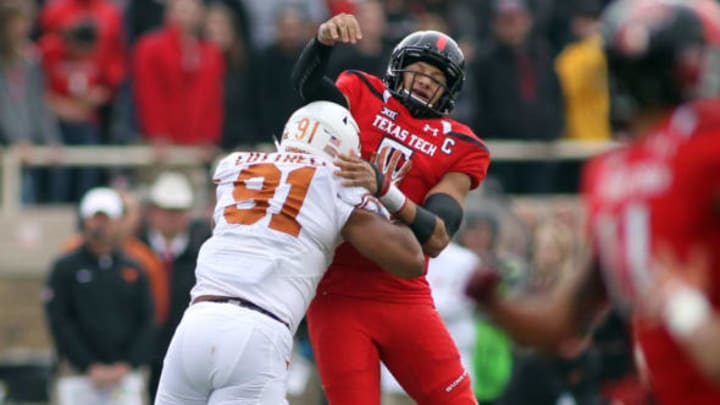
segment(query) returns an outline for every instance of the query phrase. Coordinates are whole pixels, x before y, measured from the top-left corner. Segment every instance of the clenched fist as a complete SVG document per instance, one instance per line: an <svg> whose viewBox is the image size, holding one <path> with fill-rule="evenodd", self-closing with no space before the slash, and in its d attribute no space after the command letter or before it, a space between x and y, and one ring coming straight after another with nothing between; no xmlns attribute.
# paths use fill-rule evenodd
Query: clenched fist
<svg viewBox="0 0 720 405"><path fill-rule="evenodd" d="M355 43L362 38L362 35L359 24L354 15L343 13L334 16L319 26L318 31L317 38L320 43L327 46L332 46L338 43Z"/></svg>

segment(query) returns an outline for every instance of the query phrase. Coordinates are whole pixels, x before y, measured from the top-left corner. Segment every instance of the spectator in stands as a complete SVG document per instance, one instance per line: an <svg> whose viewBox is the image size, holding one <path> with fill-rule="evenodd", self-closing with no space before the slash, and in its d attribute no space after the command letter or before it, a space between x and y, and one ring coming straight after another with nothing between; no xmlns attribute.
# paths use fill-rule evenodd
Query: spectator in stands
<svg viewBox="0 0 720 405"><path fill-rule="evenodd" d="M512 284L524 280L527 270L527 257L523 257L525 253L513 246L504 246L503 243L508 244L507 239L503 242L503 233L509 233L510 230L506 223L501 233L501 219L502 215L491 210L469 212L465 219L457 238L461 245L471 250L480 257L483 263L501 268ZM517 223L512 226L521 226Z"/></svg>
<svg viewBox="0 0 720 405"><path fill-rule="evenodd" d="M452 114L453 118L461 122L474 122L476 113L478 109L478 96L477 92L471 91L464 91L457 98L455 107ZM475 86L474 80L476 79L471 71L473 67L477 54L478 43L476 37L468 35L458 38L458 44L462 50L465 56L466 66L465 88L474 90Z"/></svg>
<svg viewBox="0 0 720 405"><path fill-rule="evenodd" d="M163 264L151 248L137 237L143 217L143 212L139 201L131 192L116 190L123 202L124 212L118 227L118 243L124 255L133 260L141 266L147 275L153 297L156 323L162 324L166 321L168 309L168 282ZM65 242L62 251L69 252L76 249L84 243L84 235L81 233L73 236Z"/></svg>
<svg viewBox="0 0 720 405"><path fill-rule="evenodd" d="M584 140L609 140L611 136L609 114L609 92L606 60L602 47L599 29L599 20L602 10L601 0L578 0L571 23L575 41L565 47L556 60L556 66L565 98L565 113L566 121L564 137L569 139Z"/></svg>
<svg viewBox="0 0 720 405"><path fill-rule="evenodd" d="M376 0L369 0L357 3L355 13L356 18L363 29L363 38L353 46L338 47L331 56L328 68L328 77L335 78L341 72L348 69L360 70L378 76L382 76L386 68L392 49L390 44L386 40L385 35L387 20L382 2Z"/></svg>
<svg viewBox="0 0 720 405"><path fill-rule="evenodd" d="M260 133L274 135L280 137L287 117L304 104L297 92L289 91L288 84L292 69L295 63L304 47L307 40L312 34L311 27L307 22L308 18L302 8L295 6L284 6L279 10L275 21L277 36L277 40L260 52L256 61L253 77L255 84L255 102L260 108Z"/></svg>
<svg viewBox="0 0 720 405"><path fill-rule="evenodd" d="M80 202L79 212L82 222L83 242L79 247L56 260L49 273L43 297L50 330L60 362L59 376L77 374L86 376L96 387L111 387L117 385L131 372L141 366L148 364L153 342L154 327L152 298L147 278L143 269L123 255L117 248L118 229L123 212L122 198L114 191L106 188L97 188L89 191Z"/></svg>
<svg viewBox="0 0 720 405"><path fill-rule="evenodd" d="M98 143L105 144L114 142L110 133L111 125L115 122L114 110L118 95L127 76L127 56L123 23L123 3L112 0L59 0L50 2L41 9L38 23L43 43L47 42L47 37L62 36L75 27L83 24L92 25L94 30L94 38L92 47L84 46L83 55L85 63L92 66L75 66L69 80L74 81L76 89L82 89L82 77L75 71L82 71L82 75L89 77L95 74L101 82L92 84L93 89L86 95L81 91L70 90L70 95L78 101L79 107L84 103L93 110L92 119L99 129L98 135ZM86 144L88 135L85 128L69 125L62 128L66 143ZM75 202L87 188L97 184L84 185L80 183L77 190L69 198ZM97 175L102 172L98 169L79 172L82 176ZM48 43L49 54L63 53ZM67 62L62 60L59 67L52 68L61 71L56 73L62 76L62 64ZM80 59L66 54L61 59ZM80 60L75 60L71 63L81 64ZM57 89L62 90L62 84Z"/></svg>
<svg viewBox="0 0 720 405"><path fill-rule="evenodd" d="M556 67L565 97L565 127L563 138L582 141L610 141L614 130L619 130L621 119L614 123L611 121L610 100L611 94L605 55L602 48L599 26L599 21L603 6L603 0L580 0L567 7L570 11L568 18L572 42L568 43L556 58ZM556 178L555 190L560 193L579 192L581 160L559 161L557 171L564 174Z"/></svg>
<svg viewBox="0 0 720 405"><path fill-rule="evenodd" d="M224 117L220 147L225 150L233 150L242 145L251 147L258 142L271 142L271 139L261 135L257 127L258 107L257 103L252 96L252 82L254 78L251 72L251 50L240 21L235 13L224 2L214 1L208 7L204 27L204 36L222 50L225 62L224 85L224 110L228 112Z"/></svg>
<svg viewBox="0 0 720 405"><path fill-rule="evenodd" d="M77 25L80 20L91 20L96 29L97 43L94 49L97 59L101 61L99 65L103 76L110 91L115 91L126 76L126 49L124 41L124 35L122 11L112 0L55 0L42 7L39 19L40 29L44 35L61 35L71 27Z"/></svg>
<svg viewBox="0 0 720 405"><path fill-rule="evenodd" d="M479 404L491 404L501 396L510 378L513 362L513 344L504 332L493 326L482 313L476 313L474 330L475 342L472 360L473 380L473 389ZM483 266L494 266L501 271L506 288L510 290L516 288L524 282L526 277L524 268L518 265L518 261L509 260L499 251L500 231L500 222L496 215L489 212L476 212L469 214L456 238L460 244L474 253L480 258L478 265Z"/></svg>
<svg viewBox="0 0 720 405"><path fill-rule="evenodd" d="M590 340L574 342L567 347L559 357L548 356L540 352L524 350L516 357L514 372L505 392L497 404L506 405L525 403L556 403L564 398L580 404L598 405L602 403L599 394L600 383L599 378L600 366L598 354L590 345ZM549 291L568 277L572 268L579 243L568 226L554 218L542 218L534 229L532 253L532 267L526 289L529 293L541 293Z"/></svg>
<svg viewBox="0 0 720 405"><path fill-rule="evenodd" d="M62 26L59 32L49 31L41 37L39 44L42 54L44 70L48 79L48 97L52 109L59 119L63 145L97 145L103 143L101 111L110 101L122 77L112 72L112 66L108 64L107 55L99 49L100 43L98 21L91 15L83 15ZM86 191L100 183L102 173L99 168L86 167L81 169L68 169L63 171L63 179L51 185L53 199L63 201L77 201Z"/></svg>
<svg viewBox="0 0 720 405"><path fill-rule="evenodd" d="M466 0L444 1L432 0L430 5L430 9L434 9L444 17L451 32L459 38L472 38L473 41L481 42L490 37L490 26L491 2L487 0Z"/></svg>
<svg viewBox="0 0 720 405"><path fill-rule="evenodd" d="M417 26L415 15L412 11L408 0L384 0L384 4L387 21L386 36L389 43L393 44L397 44L407 35L416 30Z"/></svg>
<svg viewBox="0 0 720 405"><path fill-rule="evenodd" d="M559 139L563 128L563 98L549 45L541 38L531 36L532 18L525 0L494 0L492 23L494 42L480 51L471 70L478 94L479 109L475 117L474 128L480 134L488 138L546 141ZM502 163L494 166L494 172L504 181L507 192L549 192L552 188L552 166L544 163L531 163L521 171L517 164L510 168Z"/></svg>
<svg viewBox="0 0 720 405"><path fill-rule="evenodd" d="M573 253L577 251L577 243L570 228L563 223L556 219L546 219L540 221L533 231L532 270L529 282L529 287L532 291L536 289L541 291L548 290L558 282L563 272L568 270L567 266L572 265Z"/></svg>
<svg viewBox="0 0 720 405"><path fill-rule="evenodd" d="M21 162L27 161L33 153L32 146L36 144L52 145L57 149L52 155L52 161L58 161L60 157L59 143L60 137L57 120L45 101L45 81L39 56L30 41L31 18L24 9L17 5L0 5L0 144L15 146L19 148ZM22 184L22 202L33 203L40 199L39 193L42 189L40 183L41 169L24 169ZM50 174L49 181L55 181L58 171L55 167L46 172Z"/></svg>
<svg viewBox="0 0 720 405"><path fill-rule="evenodd" d="M234 0L241 2L247 12L247 20L251 29L251 33L249 36L252 40L252 46L257 51L261 51L280 41L283 27L277 24L279 15L282 14L284 9L289 8L298 10L301 14L304 23L313 26L317 25L328 17L328 0ZM285 122L286 115L280 121ZM307 39L307 34L303 39Z"/></svg>
<svg viewBox="0 0 720 405"><path fill-rule="evenodd" d="M158 159L164 157L167 145L178 144L205 146L207 161L214 156L215 148L220 140L223 116L222 85L224 64L220 50L214 45L200 37L205 7L200 0L168 0L165 25L162 30L144 35L136 44L133 62L134 76L134 90L138 117L142 131L149 142L155 146Z"/></svg>
<svg viewBox="0 0 720 405"><path fill-rule="evenodd" d="M356 6L357 2L353 0L326 0L328 11L330 15L336 15L342 13L346 13L351 14L356 12Z"/></svg>
<svg viewBox="0 0 720 405"><path fill-rule="evenodd" d="M128 41L131 45L136 43L138 39L148 32L154 31L162 27L165 14L166 1L150 0L130 0L125 13L125 22L128 32Z"/></svg>
<svg viewBox="0 0 720 405"><path fill-rule="evenodd" d="M195 282L195 265L200 246L210 235L210 227L206 221L192 221L191 212L194 202L194 195L190 183L184 175L176 172L163 172L157 178L150 188L147 227L141 231L141 239L149 245L162 262L168 287L168 309L166 318L159 328L155 350L152 357L150 384L149 384L151 400L154 398L162 368L163 359L175 330L189 302L191 289Z"/></svg>
<svg viewBox="0 0 720 405"><path fill-rule="evenodd" d="M152 249L143 241L139 239L138 235L144 219L144 213L143 208L139 200L131 191L118 191L122 199L124 206L124 214L120 229L120 241L123 245L124 252L144 268L148 276L154 301L155 315L156 322L161 325L167 320L169 303L168 282L163 264Z"/></svg>

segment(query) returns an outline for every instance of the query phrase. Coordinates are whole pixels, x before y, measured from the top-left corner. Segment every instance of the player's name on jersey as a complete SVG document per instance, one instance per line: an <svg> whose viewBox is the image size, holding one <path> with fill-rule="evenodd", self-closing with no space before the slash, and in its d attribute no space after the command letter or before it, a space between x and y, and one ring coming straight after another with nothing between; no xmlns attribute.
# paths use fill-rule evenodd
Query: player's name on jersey
<svg viewBox="0 0 720 405"><path fill-rule="evenodd" d="M603 180L602 187L598 189L598 195L609 201L616 201L625 199L632 195L641 196L644 198L649 198L657 194L665 191L672 183L673 174L666 162L641 162L640 164L620 165L614 161L605 163L609 168L602 179Z"/></svg>
<svg viewBox="0 0 720 405"><path fill-rule="evenodd" d="M372 125L382 131L392 136L412 148L433 157L438 150L438 146L409 131L398 124L379 114L375 118ZM435 136L437 130L431 133ZM444 149L443 152L448 153Z"/></svg>
<svg viewBox="0 0 720 405"><path fill-rule="evenodd" d="M274 153L250 152L239 154L235 164L237 166L249 163L258 163L262 162L298 164L316 166L326 166L331 163L323 159L320 159L304 152L292 153Z"/></svg>

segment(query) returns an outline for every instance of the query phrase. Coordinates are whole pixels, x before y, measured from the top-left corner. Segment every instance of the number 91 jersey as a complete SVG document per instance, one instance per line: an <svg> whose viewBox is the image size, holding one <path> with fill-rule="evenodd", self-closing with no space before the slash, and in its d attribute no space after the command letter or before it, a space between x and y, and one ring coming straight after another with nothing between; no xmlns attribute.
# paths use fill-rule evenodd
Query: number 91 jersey
<svg viewBox="0 0 720 405"><path fill-rule="evenodd" d="M205 242L200 251L196 270L197 282L191 293L193 298L202 295L215 295L245 298L277 315L290 324L294 332L315 292L316 286L331 261L336 247L341 241L340 233L354 208L379 209L365 189L342 187L334 173L337 168L328 161L307 154L285 153L234 153L219 162L213 178L217 186L217 200L213 215L215 224L212 237Z"/></svg>

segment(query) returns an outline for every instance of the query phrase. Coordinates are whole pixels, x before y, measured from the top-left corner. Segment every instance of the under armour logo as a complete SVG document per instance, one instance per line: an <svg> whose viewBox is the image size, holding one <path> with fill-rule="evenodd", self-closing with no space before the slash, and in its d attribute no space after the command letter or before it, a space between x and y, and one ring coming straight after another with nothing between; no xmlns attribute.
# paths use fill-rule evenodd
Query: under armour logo
<svg viewBox="0 0 720 405"><path fill-rule="evenodd" d="M437 136L438 134L438 128L431 127L429 124L425 124L424 128L422 129L426 132L430 132L434 135L432 136Z"/></svg>
<svg viewBox="0 0 720 405"><path fill-rule="evenodd" d="M382 109L381 114L391 119L391 120L395 120L398 114L398 112L392 110L387 107L383 106Z"/></svg>

